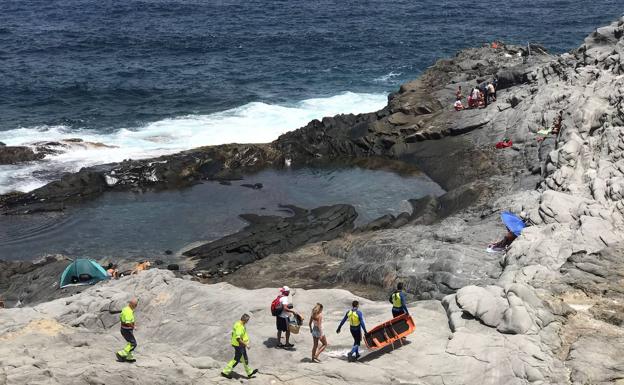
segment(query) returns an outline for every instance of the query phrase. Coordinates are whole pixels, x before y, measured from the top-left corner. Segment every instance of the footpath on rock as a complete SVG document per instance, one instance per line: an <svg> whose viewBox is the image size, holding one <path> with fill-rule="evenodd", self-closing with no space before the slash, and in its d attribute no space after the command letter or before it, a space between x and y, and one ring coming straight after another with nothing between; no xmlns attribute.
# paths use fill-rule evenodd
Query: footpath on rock
<svg viewBox="0 0 624 385"><path fill-rule="evenodd" d="M227 145L200 149L147 161L133 161L86 169L28 194L11 194L0 197L3 213L10 214L57 209L73 200L88 198L109 190L153 187L174 188L205 178L233 178L250 169L283 165L287 158L295 166L344 157L379 156L415 164L447 191L446 195L412 201L413 213L378 220L353 232L343 228L329 238L304 237L288 244L263 238L248 243L253 231L190 251L195 274L210 273L209 282L228 280L210 285L174 277L173 273L157 270L97 285L79 294L30 307L0 310L0 383L172 383L221 383L219 369L230 356L228 328L244 312L251 313L252 363L262 371L254 382L272 384L542 384L624 384L624 232L624 18L591 33L577 50L555 57L532 47L533 56L520 47L468 49L436 63L418 79L401 87L383 110L370 114L337 116L313 122L266 145ZM310 288L298 292L294 305L307 314L316 301L325 304L328 325L336 324L355 295L337 288L345 287L364 294L378 290L382 302L360 299L369 325L389 318L389 305L384 296L396 282L405 282L414 302L409 305L418 327L407 345L352 365L339 358L349 345L349 336L329 334L330 350L320 365L306 362L310 341L306 328L298 339L295 353L273 348L274 322L267 307L281 284ZM131 367L113 362L112 354L120 345L116 315L130 295L140 297L137 364ZM456 87L469 88L496 75L500 81L496 101L484 109L453 111L452 104ZM512 210L530 224L504 253L485 253L485 246L505 234L498 215L504 210ZM279 228L285 238L308 225L300 218L287 223L252 219ZM223 275L210 270L233 255L237 262L236 270ZM513 140L513 147L498 150L493 145L505 137ZM552 122L561 116L561 128L553 131Z"/></svg>

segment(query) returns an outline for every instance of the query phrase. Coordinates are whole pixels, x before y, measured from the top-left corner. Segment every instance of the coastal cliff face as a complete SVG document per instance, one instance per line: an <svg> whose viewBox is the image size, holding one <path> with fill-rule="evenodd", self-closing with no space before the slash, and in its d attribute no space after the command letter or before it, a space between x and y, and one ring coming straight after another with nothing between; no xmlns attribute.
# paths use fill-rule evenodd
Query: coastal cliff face
<svg viewBox="0 0 624 385"><path fill-rule="evenodd" d="M224 279L248 289L285 284L309 287L352 287L366 292L372 287L387 289L403 280L416 302L409 304L418 327L409 344L374 356L356 367L329 356L319 365L305 362L309 348L308 334L302 336L294 353L271 348L272 320L266 307L276 290L247 290L220 283L210 286L173 277L170 272L156 271L101 284L71 298L45 303L32 308L2 310L0 382L107 383L132 380L136 383L166 383L175 377L178 383L219 383L218 367L230 355L226 337L230 324L244 311L252 313L251 331L257 335L251 355L262 371L256 382L271 384L407 383L427 384L621 384L624 377L624 238L624 18L589 35L579 50L553 57L533 46L531 57L519 47L466 49L453 58L439 61L416 81L403 85L382 111L355 116L347 115L315 121L266 145L228 145L195 150L150 161L135 161L84 170L29 194L5 195L0 200L5 214L52 208L71 199L88 197L106 190L153 186L174 187L205 178L227 178L247 169L279 165L287 158L297 165L344 157L380 156L414 163L447 190L447 195L412 201L413 213L386 219L338 238L292 250L269 250L262 260L245 265ZM109 362L118 343L116 314L131 292L141 297L145 328L138 331L141 355L131 378L125 365ZM465 89L495 75L499 78L498 100L486 109L455 111L450 107L458 84ZM316 302L324 302L332 328L354 295L334 289L302 291L295 305L307 310ZM506 253L486 254L486 245L505 233L498 215L503 210L513 210L531 223ZM361 301L371 324L388 318L388 302ZM348 337L331 333L329 353L337 357L348 348ZM201 247L213 258L222 258L217 246L240 245L239 238ZM505 137L512 139L513 147L496 151L492 145ZM542 136L536 132L551 128L560 115L561 128ZM81 351L87 360L79 364L65 358ZM292 274L288 277L274 272L276 264ZM101 338L102 344L85 343L92 334ZM288 360L288 371L279 365Z"/></svg>

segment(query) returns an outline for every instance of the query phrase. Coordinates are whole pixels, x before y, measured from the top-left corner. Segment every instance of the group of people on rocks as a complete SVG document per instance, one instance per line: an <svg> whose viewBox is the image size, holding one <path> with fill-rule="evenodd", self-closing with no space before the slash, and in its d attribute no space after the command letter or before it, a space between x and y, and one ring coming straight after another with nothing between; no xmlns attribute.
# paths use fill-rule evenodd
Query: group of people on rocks
<svg viewBox="0 0 624 385"><path fill-rule="evenodd" d="M145 260L137 263L135 265L131 270L120 272L117 265L112 263L102 267L106 272L108 276L113 279L117 279L123 276L137 274L142 271L148 270L151 266L151 262Z"/></svg>
<svg viewBox="0 0 624 385"><path fill-rule="evenodd" d="M486 108L489 103L496 101L496 93L498 82L497 78L492 79L494 80L488 82L478 83L470 91L467 96L467 105L464 105L462 101L463 97L461 84L459 85L457 91L456 89L454 108L457 112L465 109L480 108Z"/></svg>
<svg viewBox="0 0 624 385"><path fill-rule="evenodd" d="M246 329L251 316L244 313L233 325L229 342L234 349L234 356L221 372L221 376L231 379L233 368L242 362L243 366L248 378L251 378L258 373L258 369L252 369L249 363L247 351L250 347L250 339ZM277 338L277 348L291 348L295 346L290 343L290 333L289 326L294 319L303 320L303 316L295 310L288 300L290 289L287 285L280 289L280 293L277 299L279 306L274 313L272 303L272 314L276 316ZM336 329L336 333L340 333L344 324L348 322L351 335L353 339L353 345L348 355L348 362L356 362L360 356L359 350L363 336L368 335L363 315L358 301L354 300ZM132 298L122 310L120 316L121 334L126 342L125 347L116 353L118 361L136 362L133 353L137 346L137 342L134 336L135 324L134 310L138 307L138 299ZM317 302L312 310L308 325L313 339L311 358L312 362L320 362L319 356L328 347L323 318L323 305ZM392 314L393 318L403 314L409 314L406 304L406 297L403 284L399 282L396 289L392 294L389 299L392 304ZM282 345L282 334L286 339Z"/></svg>
<svg viewBox="0 0 624 385"><path fill-rule="evenodd" d="M274 302L280 303L279 310L276 314L277 342L276 348L291 348L295 346L290 343L290 332L289 327L292 322L302 321L304 317L294 309L288 300L290 289L287 285L280 289L280 294ZM249 338L244 327L250 317L245 313L233 326L231 343L235 350L234 357L223 370L221 375L227 378L231 378L231 372L238 363L242 361L249 379L259 371L248 366L249 363L246 350L249 342ZM356 362L360 356L359 349L363 338L367 333L363 314L358 300L354 300L336 329L336 333L340 333L344 324L348 321L353 343L352 348L347 356L349 362ZM323 315L324 306L320 303L316 303L312 310L308 325L313 339L311 358L312 362L320 362L320 354L328 347L328 343L324 328ZM397 288L392 294L389 299L392 304L392 314L393 318L405 313L409 314L406 304L406 297L402 283L398 283ZM282 345L282 333L286 339Z"/></svg>

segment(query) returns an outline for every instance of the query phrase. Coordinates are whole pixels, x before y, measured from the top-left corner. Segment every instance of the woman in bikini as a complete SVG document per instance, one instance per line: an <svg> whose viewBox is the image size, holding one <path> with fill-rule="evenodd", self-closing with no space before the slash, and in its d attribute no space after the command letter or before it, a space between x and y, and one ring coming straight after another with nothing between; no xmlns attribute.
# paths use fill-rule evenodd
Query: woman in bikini
<svg viewBox="0 0 624 385"><path fill-rule="evenodd" d="M317 303L314 307L310 318L309 325L313 339L312 358L312 362L320 362L319 357L321 353L325 350L328 344L325 336L323 330L322 323L323 315L322 317L323 304ZM322 346L318 347L319 341L320 341Z"/></svg>

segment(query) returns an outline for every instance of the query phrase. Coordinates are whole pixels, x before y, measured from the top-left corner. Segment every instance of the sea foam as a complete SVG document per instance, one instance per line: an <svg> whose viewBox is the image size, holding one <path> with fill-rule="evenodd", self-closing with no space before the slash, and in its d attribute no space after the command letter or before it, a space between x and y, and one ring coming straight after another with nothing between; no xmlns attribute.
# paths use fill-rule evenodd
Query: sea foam
<svg viewBox="0 0 624 385"><path fill-rule="evenodd" d="M57 141L74 138L79 138L86 142L101 143L109 147L85 146L72 146L67 152L56 155L49 155L42 161L18 165L0 166L0 194L12 191L31 191L57 178L63 172L76 172L82 167L130 159L139 159L168 154L200 146L230 143L263 143L273 141L280 135L303 126L311 120L343 113L358 113L375 111L383 107L387 101L386 94L367 94L346 92L332 97L308 99L289 105L278 105L254 102L232 109L206 115L192 115L162 120L134 128L123 128L107 134L88 129L74 130L64 126L44 126L0 131L0 141L8 145L26 145L40 141Z"/></svg>

